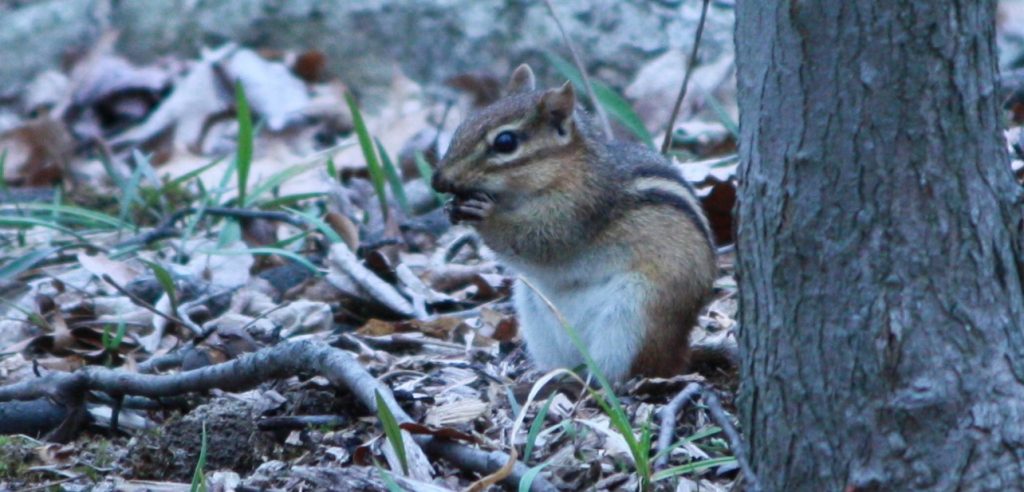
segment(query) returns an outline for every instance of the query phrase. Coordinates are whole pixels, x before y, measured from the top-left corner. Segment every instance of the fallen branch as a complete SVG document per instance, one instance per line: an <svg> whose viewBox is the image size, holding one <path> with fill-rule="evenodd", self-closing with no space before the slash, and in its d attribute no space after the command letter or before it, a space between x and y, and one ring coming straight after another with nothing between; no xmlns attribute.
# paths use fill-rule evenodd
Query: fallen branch
<svg viewBox="0 0 1024 492"><path fill-rule="evenodd" d="M343 273L371 296L373 300L387 307L396 313L408 318L416 318L416 312L412 304L406 299L390 284L383 280L370 270L362 265L352 251L344 244L332 245L328 260L331 267ZM347 286L335 286L345 291ZM327 281L334 284L332 279L329 275Z"/></svg>
<svg viewBox="0 0 1024 492"><path fill-rule="evenodd" d="M269 431L288 430L301 430L312 427L340 427L349 423L347 418L337 415L304 415L299 416L268 417L257 421L257 427L261 430Z"/></svg>
<svg viewBox="0 0 1024 492"><path fill-rule="evenodd" d="M669 453L662 453L672 444L676 422L676 416L684 405L685 405L698 395L701 391L701 385L697 383L690 383L668 403L659 410L658 413L660 424L657 451L661 455L654 465L659 468L664 467L667 463Z"/></svg>
<svg viewBox="0 0 1024 492"><path fill-rule="evenodd" d="M382 477L385 472L381 469L374 467L350 466L341 467L333 466L294 466L289 469L283 470L278 479L292 480L296 478L302 479L312 485L314 490L362 491L367 490L388 490L388 486ZM389 478L399 485L400 490L413 490L419 492L451 492L448 488L417 480L399 474L391 473ZM298 488L291 482L284 482L292 485L288 488ZM255 487L247 490L257 490Z"/></svg>
<svg viewBox="0 0 1024 492"><path fill-rule="evenodd" d="M120 249L137 245L147 245L158 240L179 236L181 232L174 224L191 214L200 214L219 217L230 217L240 219L262 219L271 221L287 223L301 229L308 225L302 218L286 212L255 210L225 207L191 207L176 211L159 222L153 229L116 244L113 249Z"/></svg>
<svg viewBox="0 0 1024 492"><path fill-rule="evenodd" d="M749 492L759 492L763 490L757 477L747 459L744 446L739 434L726 414L717 395L711 390L707 390L703 392L703 399L709 408L712 419L722 428L727 438L744 478L750 484L745 488Z"/></svg>
<svg viewBox="0 0 1024 492"><path fill-rule="evenodd" d="M322 342L306 340L281 344L247 354L235 360L190 371L169 375L153 375L133 373L96 366L87 366L73 373L53 372L38 378L26 380L0 388L0 401L27 400L49 397L73 410L80 409L88 392L99 391L117 395L145 396L152 398L175 396L185 393L207 391L215 388L230 391L242 391L269 380L287 378L300 374L319 374L328 379L334 386L347 388L370 412L376 412L376 391L400 423L413 422L412 418L399 406L389 388L378 381L350 354ZM509 460L509 455L499 451L483 451L462 444L419 434L414 440L431 456L444 459L463 469L486 475L501 469ZM504 483L515 488L529 468L517 461ZM556 491L550 482L539 476L534 479L531 491Z"/></svg>
<svg viewBox="0 0 1024 492"><path fill-rule="evenodd" d="M113 287L120 293L128 298L133 303L169 321L188 328L196 336L203 334L203 329L189 318L188 315L181 312L176 312L168 314L132 293L119 284L108 274L102 274L101 278Z"/></svg>

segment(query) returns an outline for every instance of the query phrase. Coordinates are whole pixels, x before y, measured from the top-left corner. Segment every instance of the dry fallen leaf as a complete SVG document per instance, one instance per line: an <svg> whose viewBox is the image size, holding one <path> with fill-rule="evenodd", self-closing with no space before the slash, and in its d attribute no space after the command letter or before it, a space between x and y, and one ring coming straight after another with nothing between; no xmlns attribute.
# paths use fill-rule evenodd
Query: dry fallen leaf
<svg viewBox="0 0 1024 492"><path fill-rule="evenodd" d="M662 55L641 67L632 83L625 89L624 94L628 99L635 102L635 110L651 132L663 129L669 119L685 73L686 59L688 55L677 49L667 51ZM730 78L734 69L734 60L732 54L726 54L715 60L697 65L691 78L686 97L682 104L680 117L677 122L685 121L710 93L718 93L721 99L734 100L735 85Z"/></svg>
<svg viewBox="0 0 1024 492"><path fill-rule="evenodd" d="M478 399L472 398L467 398L429 407L424 418L424 423L429 426L438 427L457 425L468 423L485 414L489 408L488 404Z"/></svg>
<svg viewBox="0 0 1024 492"><path fill-rule="evenodd" d="M34 186L49 185L62 179L65 175L67 166L71 159L74 143L63 122L44 115L13 129L0 134L0 154L6 153L2 179L10 186Z"/></svg>
<svg viewBox="0 0 1024 492"><path fill-rule="evenodd" d="M232 53L238 47L229 44L211 51L205 49L201 60L193 66L184 77L176 82L172 92L143 123L110 140L110 146L146 142L156 136L173 125L176 146L182 149L193 148L200 144L200 139L209 118L228 109L231 105L230 93L226 93L215 71L214 65Z"/></svg>
<svg viewBox="0 0 1024 492"><path fill-rule="evenodd" d="M262 116L271 131L281 131L290 124L300 119L310 100L305 84L282 63L268 60L260 56L256 52L246 49L239 49L221 63L228 80L238 81L243 85L252 110Z"/></svg>
<svg viewBox="0 0 1024 492"><path fill-rule="evenodd" d="M109 259L105 254L88 255L83 252L79 252L76 257L80 265L98 278L102 278L103 275L109 275L117 284L122 286L126 285L136 278L140 272L126 263L119 261Z"/></svg>

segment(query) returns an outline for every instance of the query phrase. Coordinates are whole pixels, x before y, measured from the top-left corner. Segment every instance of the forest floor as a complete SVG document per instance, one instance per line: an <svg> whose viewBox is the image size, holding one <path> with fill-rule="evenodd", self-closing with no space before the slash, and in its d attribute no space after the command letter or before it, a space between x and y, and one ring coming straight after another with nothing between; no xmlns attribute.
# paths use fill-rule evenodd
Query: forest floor
<svg viewBox="0 0 1024 492"><path fill-rule="evenodd" d="M658 490L731 490L743 486L731 440L721 425L735 423L736 372L716 366L668 379L634 379L612 388L587 390L567 374L536 371L525 355L508 295L513 279L469 228L450 225L429 182L431 170L465 112L493 97L505 76L468 72L426 89L396 72L386 99L360 111L355 88L324 76L323 57L316 52L263 54L233 44L214 48L195 59L136 65L118 55L112 33L61 69L41 73L0 117L0 428L0 489L125 490L222 490L442 490L483 489L507 477L542 490L635 490L644 483ZM701 315L692 343L735 344L737 307L731 243L738 131L731 61L701 60L674 131L673 162L696 187L721 247L714 299ZM654 146L666 122L658 105L637 106L609 88L597 100L611 114L618 137ZM649 100L672 101L680 74L668 82L641 75L624 93ZM572 64L551 54L549 61L568 80L581 79ZM521 467L489 476L481 470L504 464L511 454Z"/></svg>

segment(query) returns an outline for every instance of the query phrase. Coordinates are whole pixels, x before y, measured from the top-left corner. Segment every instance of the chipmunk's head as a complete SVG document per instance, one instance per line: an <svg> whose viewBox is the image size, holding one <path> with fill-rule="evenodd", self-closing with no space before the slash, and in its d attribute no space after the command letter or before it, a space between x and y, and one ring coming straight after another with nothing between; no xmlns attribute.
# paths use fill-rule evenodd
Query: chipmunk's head
<svg viewBox="0 0 1024 492"><path fill-rule="evenodd" d="M559 88L545 91L535 90L535 77L529 66L523 64L514 71L503 98L467 117L457 129L447 152L439 164L433 179L433 187L440 192L452 193L456 200L481 194L496 202L514 206L516 201L555 186L565 174L564 168L577 160L583 150L577 120L573 117L576 104L575 91L569 82Z"/></svg>

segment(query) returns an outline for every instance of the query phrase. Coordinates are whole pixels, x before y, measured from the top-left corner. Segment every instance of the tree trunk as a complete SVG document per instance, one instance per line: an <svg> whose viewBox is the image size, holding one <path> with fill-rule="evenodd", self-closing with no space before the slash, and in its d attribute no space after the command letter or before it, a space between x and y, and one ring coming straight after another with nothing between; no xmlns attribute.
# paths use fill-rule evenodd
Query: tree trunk
<svg viewBox="0 0 1024 492"><path fill-rule="evenodd" d="M742 361L741 420L753 465L766 491L1021 490L1024 476L1024 298L1022 294L1022 193L1011 175L1000 125L994 28L995 2L982 0L895 1L891 0L738 0L736 29L741 138L738 249Z"/></svg>

